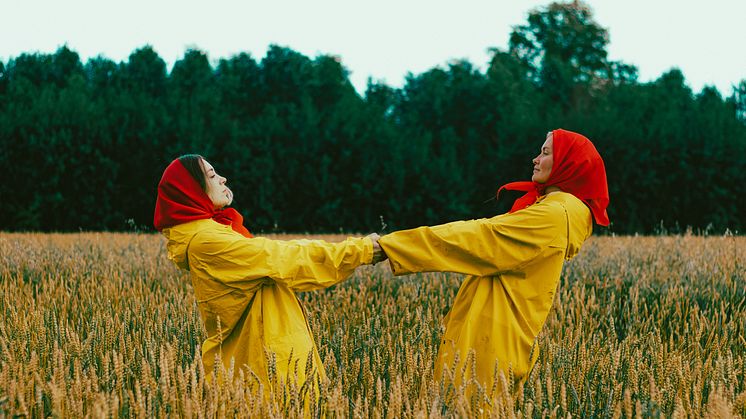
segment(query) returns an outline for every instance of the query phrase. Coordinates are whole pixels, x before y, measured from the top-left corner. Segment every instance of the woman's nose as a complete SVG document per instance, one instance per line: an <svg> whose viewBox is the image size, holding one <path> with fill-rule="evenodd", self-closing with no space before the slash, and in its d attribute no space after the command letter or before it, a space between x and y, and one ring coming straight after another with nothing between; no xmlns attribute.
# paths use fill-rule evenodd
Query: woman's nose
<svg viewBox="0 0 746 419"><path fill-rule="evenodd" d="M221 177L221 184L225 184L227 182L227 178L223 177Z"/></svg>

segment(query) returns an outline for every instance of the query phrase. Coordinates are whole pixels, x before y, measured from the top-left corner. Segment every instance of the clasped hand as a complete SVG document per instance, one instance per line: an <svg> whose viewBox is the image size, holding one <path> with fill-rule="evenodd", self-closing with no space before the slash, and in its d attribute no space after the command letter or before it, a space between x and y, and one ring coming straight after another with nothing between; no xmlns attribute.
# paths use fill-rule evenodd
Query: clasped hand
<svg viewBox="0 0 746 419"><path fill-rule="evenodd" d="M373 233L367 236L367 237L371 239L373 243L373 256L371 264L375 265L376 264L387 259L387 256L380 245L378 241L381 237L378 233Z"/></svg>

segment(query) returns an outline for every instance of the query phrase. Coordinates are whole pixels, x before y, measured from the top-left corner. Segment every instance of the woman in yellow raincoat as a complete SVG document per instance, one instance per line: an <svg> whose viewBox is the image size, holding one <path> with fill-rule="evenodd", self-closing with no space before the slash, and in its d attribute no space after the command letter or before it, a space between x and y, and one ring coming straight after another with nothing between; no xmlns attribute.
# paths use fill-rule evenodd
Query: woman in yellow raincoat
<svg viewBox="0 0 746 419"><path fill-rule="evenodd" d="M380 260L381 254L375 234L365 238L350 238L340 243L330 243L319 240L303 240L283 241L254 237L243 225L243 218L235 209L229 208L233 196L225 181L205 159L198 155L185 155L175 160L166 168L159 184L153 225L168 239L167 248L168 256L179 268L190 271L199 310L208 336L202 347L202 360L209 380L219 362L236 377L243 371L244 377L255 377L266 390L271 382L295 382L299 386L316 374L324 377L324 370L304 311L295 293L329 287L346 279L358 266Z"/></svg>
<svg viewBox="0 0 746 419"><path fill-rule="evenodd" d="M599 225L610 224L605 210L609 202L604 163L592 143L582 135L560 129L549 133L539 155L533 159L534 170L531 182L513 182L499 189L526 191L525 195L517 200L509 213L487 219L460 221L432 227L424 227L392 233L381 237L379 242L389 260L393 272L397 275L429 271L446 271L466 274L450 311L444 319L445 329L436 360L435 375L438 380L451 373L458 386L466 380L479 386L489 394L500 372L520 382L524 380L538 358L536 339L546 320L558 285L563 262L575 256L592 231L592 216ZM474 359L464 363L472 351Z"/></svg>

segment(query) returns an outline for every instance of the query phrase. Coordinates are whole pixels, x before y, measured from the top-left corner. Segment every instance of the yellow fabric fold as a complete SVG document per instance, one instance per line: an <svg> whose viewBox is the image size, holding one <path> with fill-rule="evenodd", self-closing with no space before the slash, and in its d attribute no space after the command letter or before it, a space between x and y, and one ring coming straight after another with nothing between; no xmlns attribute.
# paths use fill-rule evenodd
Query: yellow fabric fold
<svg viewBox="0 0 746 419"><path fill-rule="evenodd" d="M306 361L313 359L315 371L324 376L323 366L304 312L295 292L315 290L332 286L348 278L358 266L372 262L373 242L368 238L350 238L340 243L330 243L319 240L272 240L259 237L247 238L235 232L228 226L207 219L181 224L162 231L168 239L168 257L179 267L190 271L198 306L208 337L202 346L202 358L208 376L213 370L217 356L228 370L233 361L235 371L242 367L246 376L255 375L266 388L271 384L265 354L275 354L277 376L283 381L296 380L300 385L305 381Z"/></svg>
<svg viewBox="0 0 746 419"><path fill-rule="evenodd" d="M579 200L569 193L556 192L542 197L534 204L523 210L486 219L454 222L432 227L423 227L396 232L382 237L379 242L389 258L393 272L397 275L430 271L463 273L467 275L461 286L450 310L444 319L445 331L439 349L435 369L436 377L440 378L445 370L455 367L457 381L464 361L472 349L475 354L475 377L489 392L494 383L495 365L508 376L511 368L516 380L524 380L538 358L538 348L531 352L535 341L547 318L558 284L564 260L574 257L592 230L590 210ZM467 367L466 377L473 374ZM454 362L457 355L460 362Z"/></svg>

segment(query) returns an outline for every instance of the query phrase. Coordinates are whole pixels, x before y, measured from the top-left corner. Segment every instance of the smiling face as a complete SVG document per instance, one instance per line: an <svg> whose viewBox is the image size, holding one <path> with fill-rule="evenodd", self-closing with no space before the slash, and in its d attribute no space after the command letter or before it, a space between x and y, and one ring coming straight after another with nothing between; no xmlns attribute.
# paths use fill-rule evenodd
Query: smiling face
<svg viewBox="0 0 746 419"><path fill-rule="evenodd" d="M549 178L553 164L553 136L550 131L547 136L545 141L541 148L539 155L532 160L534 168L533 170L532 181L539 183L545 183Z"/></svg>
<svg viewBox="0 0 746 419"><path fill-rule="evenodd" d="M214 205L214 209L220 209L229 205L232 203L233 195L232 191L226 186L227 179L217 174L217 173L210 163L203 159L202 162L202 168L205 175L206 193Z"/></svg>

